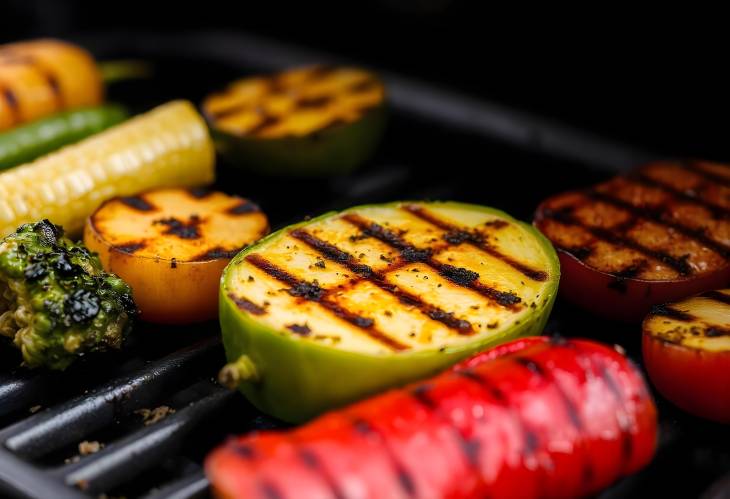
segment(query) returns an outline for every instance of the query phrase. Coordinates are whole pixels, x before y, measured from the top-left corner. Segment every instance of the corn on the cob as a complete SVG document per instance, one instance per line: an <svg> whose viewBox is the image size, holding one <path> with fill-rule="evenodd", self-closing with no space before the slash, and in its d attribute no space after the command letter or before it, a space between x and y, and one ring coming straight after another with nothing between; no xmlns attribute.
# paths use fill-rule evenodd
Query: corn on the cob
<svg viewBox="0 0 730 499"><path fill-rule="evenodd" d="M191 104L185 101L176 101L165 105L58 152L1 174L0 179L0 236L10 233L21 224L46 218L57 224L64 226L69 233L78 234L82 228L85 218L91 214L101 202L116 196L130 195L148 189L165 186L193 186L211 183L214 178L214 148L204 121Z"/></svg>
<svg viewBox="0 0 730 499"><path fill-rule="evenodd" d="M38 40L0 46L0 131L62 110L85 106L98 105L103 99L104 89L100 71L91 55L81 48L68 43L56 40Z"/></svg>

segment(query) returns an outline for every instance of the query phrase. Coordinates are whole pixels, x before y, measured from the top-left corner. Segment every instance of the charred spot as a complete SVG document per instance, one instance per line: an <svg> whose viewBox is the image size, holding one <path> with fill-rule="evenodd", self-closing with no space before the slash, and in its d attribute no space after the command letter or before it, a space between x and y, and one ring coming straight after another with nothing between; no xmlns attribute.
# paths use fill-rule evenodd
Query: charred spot
<svg viewBox="0 0 730 499"><path fill-rule="evenodd" d="M127 254L133 254L146 246L145 242L132 242L130 243L122 244L113 246L112 249L119 252Z"/></svg>
<svg viewBox="0 0 730 499"><path fill-rule="evenodd" d="M192 258L191 261L206 261L220 259L228 259L232 258L239 252L244 248L239 248L232 250L228 250L220 246L216 246Z"/></svg>
<svg viewBox="0 0 730 499"><path fill-rule="evenodd" d="M473 242L471 241L481 242L482 240L478 234L469 232L464 230L451 230L443 236L444 240L453 245L458 245L468 241Z"/></svg>
<svg viewBox="0 0 730 499"><path fill-rule="evenodd" d="M300 281L296 283L289 289L287 291L291 296L303 298L310 301L318 301L322 298L324 291L318 284L316 281L310 283L305 281Z"/></svg>
<svg viewBox="0 0 730 499"><path fill-rule="evenodd" d="M213 191L207 188L203 187L195 187L187 190L188 193L194 198L199 199L203 199L211 195Z"/></svg>
<svg viewBox="0 0 730 499"><path fill-rule="evenodd" d="M661 304L653 307L649 315L656 315L670 318L679 321L690 322L695 320L695 317L691 314L673 308L667 304Z"/></svg>
<svg viewBox="0 0 730 499"><path fill-rule="evenodd" d="M127 196L119 198L119 201L129 207L138 211L145 212L155 211L157 208L140 195L141 196Z"/></svg>
<svg viewBox="0 0 730 499"><path fill-rule="evenodd" d="M332 97L328 95L323 95L321 96L316 96L300 98L296 104L298 108L305 109L314 109L324 107L332 101Z"/></svg>
<svg viewBox="0 0 730 499"><path fill-rule="evenodd" d="M706 328L704 332L705 336L710 337L730 336L730 328L728 328L717 326L711 326Z"/></svg>
<svg viewBox="0 0 730 499"><path fill-rule="evenodd" d="M408 262L421 262L425 261L429 259L432 253L431 249L418 249L412 246L407 246L401 250L401 255L404 260Z"/></svg>
<svg viewBox="0 0 730 499"><path fill-rule="evenodd" d="M481 449L481 442L476 438L466 439L460 438L459 441L461 449L467 460L473 467L478 467L479 463L479 456Z"/></svg>
<svg viewBox="0 0 730 499"><path fill-rule="evenodd" d="M303 324L291 324L286 326L286 328L295 333L302 336L307 336L312 332L308 325L305 323Z"/></svg>
<svg viewBox="0 0 730 499"><path fill-rule="evenodd" d="M262 110L260 110L261 119L257 125L248 130L247 134L252 135L260 134L261 133L268 128L278 124L281 120L279 117L271 115L267 113Z"/></svg>
<svg viewBox="0 0 730 499"><path fill-rule="evenodd" d="M24 273L25 278L30 281L33 281L41 279L48 275L48 269L46 265L40 262L29 265L25 270Z"/></svg>
<svg viewBox="0 0 730 499"><path fill-rule="evenodd" d="M257 454L255 450L252 446L246 444L240 443L234 443L228 446L229 449L239 456L245 458L243 459L252 460L256 458Z"/></svg>
<svg viewBox="0 0 730 499"><path fill-rule="evenodd" d="M170 266L172 269L176 269L178 264L177 263L177 259L173 257L171 260L170 265Z"/></svg>
<svg viewBox="0 0 730 499"><path fill-rule="evenodd" d="M462 267L458 267L444 263L439 270L439 274L451 281L461 286L467 286L475 281L479 278L479 274L475 272Z"/></svg>
<svg viewBox="0 0 730 499"><path fill-rule="evenodd" d="M295 286L302 283L301 281L284 270L271 263L259 254L254 253L245 257L246 261L253 265L274 278L291 286Z"/></svg>
<svg viewBox="0 0 730 499"><path fill-rule="evenodd" d="M72 324L87 323L96 317L100 310L100 298L91 292L83 289L78 289L64 299L64 311L68 327Z"/></svg>
<svg viewBox="0 0 730 499"><path fill-rule="evenodd" d="M427 312L427 315L432 319L441 322L450 327L458 330L462 333L469 332L472 330L472 326L470 322L465 320L456 318L453 312L448 312L438 309L432 309Z"/></svg>
<svg viewBox="0 0 730 499"><path fill-rule="evenodd" d="M232 293L229 293L228 296L236 305L240 309L250 313L253 315L262 315L265 313L265 309L262 307L243 297L238 296Z"/></svg>
<svg viewBox="0 0 730 499"><path fill-rule="evenodd" d="M260 210L259 206L252 202L247 200L243 200L227 210L226 209L227 213L234 215L240 215L252 213L259 212Z"/></svg>
<svg viewBox="0 0 730 499"><path fill-rule="evenodd" d="M68 256L64 253L59 253L52 260L52 266L55 271L61 276L66 277L72 277L83 273L83 270L78 265L71 262Z"/></svg>
<svg viewBox="0 0 730 499"><path fill-rule="evenodd" d="M730 295L725 294L718 291L710 291L699 295L702 297L706 298L722 303L730 305Z"/></svg>
<svg viewBox="0 0 730 499"><path fill-rule="evenodd" d="M484 223L484 227L485 226L496 229L500 229L505 227L509 225L506 221L499 219L494 219L496 220L491 220Z"/></svg>
<svg viewBox="0 0 730 499"><path fill-rule="evenodd" d="M2 92L5 100L9 108L16 114L19 110L19 103L16 95L12 90L8 88L4 88Z"/></svg>
<svg viewBox="0 0 730 499"><path fill-rule="evenodd" d="M199 226L202 221L200 217L196 215L191 215L187 221L183 221L175 217L160 219L153 221L153 225L162 225L166 227L163 233L167 235L172 235L184 239L197 239L201 237Z"/></svg>
<svg viewBox="0 0 730 499"><path fill-rule="evenodd" d="M409 473L400 466L398 466L397 475L399 483L408 496L414 496L416 492L415 484L412 478Z"/></svg>
<svg viewBox="0 0 730 499"><path fill-rule="evenodd" d="M366 421L362 419L358 418L352 421L352 426L356 433L366 436L369 436L374 433L372 426Z"/></svg>
<svg viewBox="0 0 730 499"><path fill-rule="evenodd" d="M59 226L52 223L47 219L43 219L43 220L32 225L33 231L40 237L42 244L49 246L55 246L64 233L63 229ZM28 226L22 226L20 230Z"/></svg>
<svg viewBox="0 0 730 499"><path fill-rule="evenodd" d="M259 482L258 487L262 497L266 499L284 499L284 495L271 483L263 480Z"/></svg>
<svg viewBox="0 0 730 499"><path fill-rule="evenodd" d="M539 448L540 443L539 439L537 435L534 431L528 429L524 429L524 444L523 453L528 456L534 454Z"/></svg>
<svg viewBox="0 0 730 499"><path fill-rule="evenodd" d="M61 87L56 75L52 74L48 72L45 72L45 78L48 84L54 95L59 101L62 105L62 94Z"/></svg>
<svg viewBox="0 0 730 499"><path fill-rule="evenodd" d="M589 257L593 252L593 248L587 246L575 247L565 250L577 259L582 261Z"/></svg>
<svg viewBox="0 0 730 499"><path fill-rule="evenodd" d="M357 326L363 328L368 328L373 327L374 323L373 319L363 317L359 316L354 316L351 322Z"/></svg>
<svg viewBox="0 0 730 499"><path fill-rule="evenodd" d="M540 376L545 376L545 372L541 366L534 361L530 359L523 357L515 357L514 360L517 363L523 366L531 372L536 374Z"/></svg>
<svg viewBox="0 0 730 499"><path fill-rule="evenodd" d="M426 383L422 383L417 386L411 390L411 394L418 402L432 410L436 408L436 405L429 395L430 390L432 389L432 385Z"/></svg>

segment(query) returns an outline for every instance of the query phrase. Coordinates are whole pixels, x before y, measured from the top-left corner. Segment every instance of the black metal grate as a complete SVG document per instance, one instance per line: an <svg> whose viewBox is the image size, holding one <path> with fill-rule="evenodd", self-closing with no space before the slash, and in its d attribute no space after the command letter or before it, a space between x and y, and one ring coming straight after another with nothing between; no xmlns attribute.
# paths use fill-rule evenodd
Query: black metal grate
<svg viewBox="0 0 730 499"><path fill-rule="evenodd" d="M206 453L230 434L283 426L252 409L239 394L222 389L213 380L224 360L216 323L189 328L140 327L123 352L85 359L64 373L33 372L17 368L0 370L0 495L40 498L71 498L113 496L182 499L209 495L201 464ZM394 199L451 198L497 206L527 220L542 197L564 189L589 183L651 157L648 153L510 109L385 73L394 110L388 134L378 156L360 173L347 178L289 183L244 175L223 164L219 170L219 188L254 198L268 213L275 228L325 210ZM185 97L197 101L210 90L239 75L304 63L333 61L330 56L311 53L241 34L201 33L172 36L149 34L108 33L79 40L103 57L144 57L155 61L158 72L154 81L119 85L111 96L141 109L170 98ZM719 498L730 496L730 477L720 478L730 471L730 430L683 415L659 399L662 431L659 453L650 467L603 492L601 498L658 496ZM640 360L637 328L600 321L559 301L547 330L569 336L585 336L622 344L636 361ZM147 426L137 411L166 405L176 411ZM106 444L98 452L78 458L78 443L87 439ZM18 366L16 353L0 349L1 365Z"/></svg>

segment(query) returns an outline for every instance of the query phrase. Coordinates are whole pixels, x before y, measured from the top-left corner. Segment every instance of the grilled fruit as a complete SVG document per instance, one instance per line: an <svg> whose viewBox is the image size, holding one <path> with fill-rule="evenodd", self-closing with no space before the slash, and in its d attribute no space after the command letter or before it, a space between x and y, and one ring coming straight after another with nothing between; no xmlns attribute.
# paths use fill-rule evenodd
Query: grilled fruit
<svg viewBox="0 0 730 499"><path fill-rule="evenodd" d="M653 383L664 396L683 409L693 414L720 422L730 423L730 289L710 291L676 303L655 307L643 322L643 354L646 368Z"/></svg>
<svg viewBox="0 0 730 499"><path fill-rule="evenodd" d="M92 57L84 50L74 45L56 40L38 40L0 46L0 130L2 130L68 109L98 105L103 99L104 90L101 74Z"/></svg>
<svg viewBox="0 0 730 499"><path fill-rule="evenodd" d="M64 227L69 234L76 235L82 231L85 220L102 202L115 196L132 195L144 190L167 186L200 186L214 181L214 148L203 119L189 102L175 100L62 150L0 174L0 237L10 233L21 224L45 218Z"/></svg>
<svg viewBox="0 0 730 499"><path fill-rule="evenodd" d="M730 281L730 167L696 160L681 163L657 162L588 189L560 194L543 202L537 210L534 223L558 248L563 276L560 292L571 301L603 316L626 321L639 321L653 305L675 300L704 291L726 286Z"/></svg>
<svg viewBox="0 0 730 499"><path fill-rule="evenodd" d="M202 189L161 189L130 197L116 198L105 203L87 220L84 236L85 244L93 251L98 252L104 268L119 275L131 285L145 321L181 324L216 318L218 306L218 287L223 267L244 247L268 233L267 218L256 205L242 198Z"/></svg>
<svg viewBox="0 0 730 499"><path fill-rule="evenodd" d="M590 496L621 477L638 471L652 459L657 441L656 409L641 375L626 358L607 346L584 340L549 340L543 337L517 340L437 376L324 416L303 427L283 432L264 432L232 439L211 453L204 464L214 492L225 498L456 498L530 498Z"/></svg>
<svg viewBox="0 0 730 499"><path fill-rule="evenodd" d="M80 244L75 244L63 236L62 229L46 220L33 224L22 225L16 232L0 240L0 335L10 338L21 351L25 364L32 367L44 366L53 369L64 369L78 357L90 352L120 347L136 313L129 286L117 276L104 272L98 258Z"/></svg>
<svg viewBox="0 0 730 499"><path fill-rule="evenodd" d="M354 208L282 229L237 256L223 274L220 304L221 323L229 364L221 373L230 382L239 382L243 392L259 408L286 421L300 421L388 387L429 375L483 348L517 336L538 334L543 328L556 295L559 273L557 258L550 244L533 228L495 209L451 202L436 203L400 202Z"/></svg>
<svg viewBox="0 0 730 499"><path fill-rule="evenodd" d="M219 150L234 163L266 174L303 176L347 173L365 161L376 147L384 128L385 120L385 94L383 85L375 75L362 69L342 67L315 66L292 70L272 75L249 78L232 83L226 90L209 96L203 103L203 109L214 133Z"/></svg>

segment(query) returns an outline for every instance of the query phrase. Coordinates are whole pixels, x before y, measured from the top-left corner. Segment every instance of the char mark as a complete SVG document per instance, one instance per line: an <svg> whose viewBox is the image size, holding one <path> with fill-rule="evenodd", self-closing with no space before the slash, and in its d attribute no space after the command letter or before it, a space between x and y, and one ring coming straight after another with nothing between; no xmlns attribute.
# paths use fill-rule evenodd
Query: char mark
<svg viewBox="0 0 730 499"><path fill-rule="evenodd" d="M227 448L237 455L247 460L253 460L257 457L257 453L254 448L250 445L242 443L237 442L233 442L229 444L228 443Z"/></svg>
<svg viewBox="0 0 730 499"><path fill-rule="evenodd" d="M642 172L637 172L627 177L630 180L651 187L659 189L674 196L675 197L694 204L699 205L711 212L714 218L719 219L730 217L730 209L713 203L702 198L694 191L682 191L653 178Z"/></svg>
<svg viewBox="0 0 730 499"><path fill-rule="evenodd" d="M711 181L722 185L726 187L730 187L730 178L720 175L714 173L702 168L696 161L688 160L682 162L682 167L704 177L705 178Z"/></svg>
<svg viewBox="0 0 730 499"><path fill-rule="evenodd" d="M479 274L467 269L437 262L431 260L430 265L437 270L439 274L458 285L472 290L494 301L501 306L506 308L515 309L523 301L519 296L512 292L506 291L500 291L483 284L479 280Z"/></svg>
<svg viewBox="0 0 730 499"><path fill-rule="evenodd" d="M300 460L315 473L320 476L327 486L335 499L345 499L345 495L340 491L336 482L322 465L318 456L314 453L308 450L309 449L300 448L298 454Z"/></svg>
<svg viewBox="0 0 730 499"><path fill-rule="evenodd" d="M232 250L226 250L224 247L217 246L193 257L190 261L201 262L219 259L231 259L243 249L243 247Z"/></svg>
<svg viewBox="0 0 730 499"><path fill-rule="evenodd" d="M567 207L559 210L545 209L543 215L565 225L579 227L598 239L616 246L629 248L645 256L661 262L674 270L682 276L686 276L692 274L692 269L687 260L689 255L685 255L679 258L662 251L649 248L627 237L625 237L613 230L592 226L584 223L576 219L571 213L573 207Z"/></svg>
<svg viewBox="0 0 730 499"><path fill-rule="evenodd" d="M119 252L127 254L133 254L139 250L144 248L147 244L143 241L138 242L134 242L118 245L113 246L112 249Z"/></svg>
<svg viewBox="0 0 730 499"><path fill-rule="evenodd" d="M543 368L539 364L532 360L525 357L514 357L514 361L524 367L531 372L541 377L546 377L546 374Z"/></svg>
<svg viewBox="0 0 730 499"><path fill-rule="evenodd" d="M226 209L227 213L234 215L240 215L252 213L260 212L259 206L252 202L247 200L243 200L227 210Z"/></svg>
<svg viewBox="0 0 730 499"><path fill-rule="evenodd" d="M254 136L260 134L266 130L266 129L276 125L282 120L278 117L264 112L262 112L260 122L246 132L246 134Z"/></svg>
<svg viewBox="0 0 730 499"><path fill-rule="evenodd" d="M654 210L634 205L621 199L615 197L609 194L593 190L588 192L589 196L595 199L617 207L626 211L635 217L647 219L665 227L668 227L697 242L707 247L726 259L730 259L730 247L707 236L706 232L701 229L694 229L678 222L671 220L671 215L665 210L660 209Z"/></svg>
<svg viewBox="0 0 730 499"><path fill-rule="evenodd" d="M678 321L687 322L691 322L697 319L696 317L686 312L678 310L666 304L660 304L662 305L657 305L652 308L650 315L655 315L670 318Z"/></svg>
<svg viewBox="0 0 730 499"><path fill-rule="evenodd" d="M20 120L20 111L19 102L16 95L14 91L9 88L2 88L2 95L7 105L11 112L14 121L17 122Z"/></svg>
<svg viewBox="0 0 730 499"><path fill-rule="evenodd" d="M211 195L213 191L207 188L203 187L194 187L196 188L191 188L186 191L194 198L199 199L203 199Z"/></svg>
<svg viewBox="0 0 730 499"><path fill-rule="evenodd" d="M542 282L546 281L548 277L547 273L543 271L534 269L516 260L512 257L501 252L489 244L485 235L474 230L470 231L457 226L438 217L422 207L415 205L404 205L402 209L446 232L445 239L448 243L455 245L464 243L468 243L495 258L500 260L533 281ZM503 228L508 223L500 219L495 221L487 222L486 226L492 226L496 228Z"/></svg>
<svg viewBox="0 0 730 499"><path fill-rule="evenodd" d="M350 85L349 92L353 93L357 93L366 92L379 86L379 82L373 78L369 77Z"/></svg>
<svg viewBox="0 0 730 499"><path fill-rule="evenodd" d="M725 304L730 305L730 295L728 295L718 291L710 291L702 294L699 296L706 298Z"/></svg>
<svg viewBox="0 0 730 499"><path fill-rule="evenodd" d="M302 229L295 229L289 235L303 242L329 260L344 266L352 272L383 290L398 298L401 302L414 307L433 320L438 321L462 335L470 335L475 333L469 321L456 318L453 312L447 312L435 306L426 303L416 295L387 282L383 275L374 271L370 266L358 263L354 257L349 253L328 242L321 239Z"/></svg>
<svg viewBox="0 0 730 499"><path fill-rule="evenodd" d="M228 296L236 305L240 309L250 313L253 315L262 315L266 313L265 309L244 297L238 296L233 293L229 293Z"/></svg>
<svg viewBox="0 0 730 499"><path fill-rule="evenodd" d="M56 100L58 107L62 109L65 107L65 103L62 90L59 81L56 76L47 70L44 70L43 73L46 80Z"/></svg>
<svg viewBox="0 0 730 499"><path fill-rule="evenodd" d="M160 225L167 226L163 233L167 235L173 235L182 239L192 240L193 239L199 239L201 236L199 226L202 221L198 215L191 215L187 221L181 221L180 219L173 217L166 218L153 221L153 225Z"/></svg>
<svg viewBox="0 0 730 499"><path fill-rule="evenodd" d="M622 446L623 462L626 463L630 461L633 453L633 440L630 425L626 411L626 403L623 392L613 374L601 363L599 367L601 377L604 381L611 392L614 396L616 402L620 408L616 413L617 422L622 434Z"/></svg>
<svg viewBox="0 0 730 499"><path fill-rule="evenodd" d="M121 197L119 201L127 206L138 211L145 212L155 211L157 208L145 199L141 194L137 196L131 196Z"/></svg>
<svg viewBox="0 0 730 499"><path fill-rule="evenodd" d="M307 336L312 332L308 325L306 323L302 324L290 324L285 327L295 333L302 336Z"/></svg>
<svg viewBox="0 0 730 499"><path fill-rule="evenodd" d="M234 105L215 112L207 113L209 117L212 121L216 121L233 116L243 112L249 108L250 104L246 103Z"/></svg>
<svg viewBox="0 0 730 499"><path fill-rule="evenodd" d="M271 483L267 481L261 480L259 483L259 489L263 498L267 499L284 499L283 494Z"/></svg>
<svg viewBox="0 0 730 499"><path fill-rule="evenodd" d="M406 241L399 235L392 231L375 222L368 221L359 215L354 213L343 215L343 219L357 227L367 236L375 238L400 251L409 250L415 255L420 254L423 250L419 252L416 248Z"/></svg>
<svg viewBox="0 0 730 499"><path fill-rule="evenodd" d="M704 331L704 335L708 337L713 337L730 336L730 328L718 326L708 326Z"/></svg>
<svg viewBox="0 0 730 499"><path fill-rule="evenodd" d="M296 103L297 108L302 109L316 109L324 107L332 101L332 97L328 95L321 95L323 96L309 97L304 97L297 100Z"/></svg>

